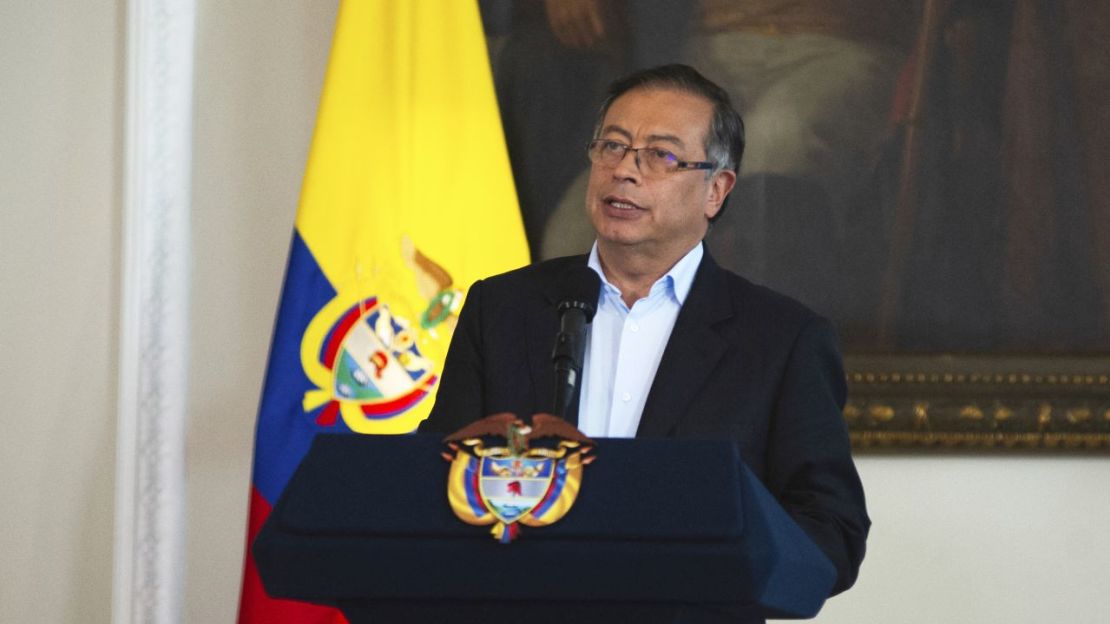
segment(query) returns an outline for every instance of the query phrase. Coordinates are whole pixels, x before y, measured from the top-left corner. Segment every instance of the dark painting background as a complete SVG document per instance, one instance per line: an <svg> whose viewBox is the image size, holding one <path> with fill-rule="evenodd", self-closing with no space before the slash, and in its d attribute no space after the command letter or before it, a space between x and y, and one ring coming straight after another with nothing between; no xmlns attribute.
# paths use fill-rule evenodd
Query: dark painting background
<svg viewBox="0 0 1110 624"><path fill-rule="evenodd" d="M607 82L633 69L668 62L688 62L729 90L747 124L748 147L729 209L707 238L710 250L723 265L801 300L836 321L848 351L882 353L1110 353L1110 186L1106 164L1110 151L1110 3L1093 0L923 0L701 0L697 2L569 0L483 0L482 5L501 110L529 242L535 259L588 251L593 236L583 210L585 150Z"/></svg>

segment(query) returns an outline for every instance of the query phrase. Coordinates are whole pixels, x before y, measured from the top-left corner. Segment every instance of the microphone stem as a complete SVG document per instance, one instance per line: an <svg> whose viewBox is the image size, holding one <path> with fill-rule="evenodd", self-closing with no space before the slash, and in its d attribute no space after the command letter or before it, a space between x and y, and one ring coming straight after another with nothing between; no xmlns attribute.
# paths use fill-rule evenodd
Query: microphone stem
<svg viewBox="0 0 1110 624"><path fill-rule="evenodd" d="M578 376L579 372L573 366L560 366L556 365L556 386L555 390L554 415L565 419L568 410L574 397L575 397L578 384Z"/></svg>
<svg viewBox="0 0 1110 624"><path fill-rule="evenodd" d="M563 313L553 352L553 362L556 376L553 414L564 419L576 398L583 363L587 318L585 313L580 309L571 307Z"/></svg>

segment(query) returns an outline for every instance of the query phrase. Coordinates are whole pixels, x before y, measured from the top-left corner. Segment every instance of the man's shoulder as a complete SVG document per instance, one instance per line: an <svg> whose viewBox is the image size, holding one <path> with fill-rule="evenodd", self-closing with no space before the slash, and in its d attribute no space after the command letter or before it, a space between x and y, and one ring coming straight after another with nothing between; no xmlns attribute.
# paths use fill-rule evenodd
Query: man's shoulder
<svg viewBox="0 0 1110 624"><path fill-rule="evenodd" d="M771 351L790 350L804 336L821 336L820 340L837 341L835 327L826 318L790 296L751 281L716 265L716 279L706 281L714 283L725 299L729 312L715 315L719 318L727 318L726 324L747 346L760 345ZM716 299L718 303L709 305L722 305L722 300Z"/></svg>
<svg viewBox="0 0 1110 624"><path fill-rule="evenodd" d="M557 283L561 275L574 266L585 266L587 257L583 255L556 258L534 263L503 273L486 278L481 281L484 290L522 289L529 290L543 290Z"/></svg>
<svg viewBox="0 0 1110 624"><path fill-rule="evenodd" d="M719 272L718 278L725 287L723 289L738 320L746 325L758 327L768 332L793 334L813 323L828 323L827 319L798 300L788 295L751 281L727 269L716 267Z"/></svg>

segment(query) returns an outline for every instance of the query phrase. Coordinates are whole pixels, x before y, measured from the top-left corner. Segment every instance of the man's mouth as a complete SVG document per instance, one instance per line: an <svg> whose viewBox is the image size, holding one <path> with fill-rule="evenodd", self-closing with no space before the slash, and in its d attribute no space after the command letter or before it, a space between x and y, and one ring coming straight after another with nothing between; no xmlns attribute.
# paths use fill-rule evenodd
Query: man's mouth
<svg viewBox="0 0 1110 624"><path fill-rule="evenodd" d="M607 205L619 210L629 210L629 211L642 209L640 206L625 198L611 196L607 196L604 200Z"/></svg>

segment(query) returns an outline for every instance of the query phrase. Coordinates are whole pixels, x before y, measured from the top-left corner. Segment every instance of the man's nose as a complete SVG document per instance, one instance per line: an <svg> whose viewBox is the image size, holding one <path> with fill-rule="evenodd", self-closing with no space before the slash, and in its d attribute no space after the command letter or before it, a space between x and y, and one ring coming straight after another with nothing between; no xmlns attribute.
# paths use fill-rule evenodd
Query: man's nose
<svg viewBox="0 0 1110 624"><path fill-rule="evenodd" d="M614 178L639 181L642 176L642 172L640 167L639 150L628 149L614 168L613 172Z"/></svg>

